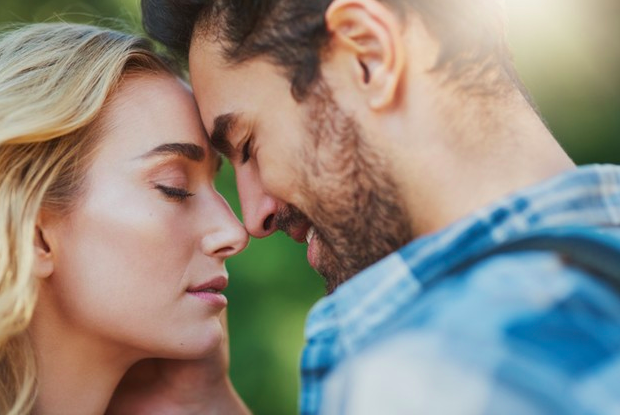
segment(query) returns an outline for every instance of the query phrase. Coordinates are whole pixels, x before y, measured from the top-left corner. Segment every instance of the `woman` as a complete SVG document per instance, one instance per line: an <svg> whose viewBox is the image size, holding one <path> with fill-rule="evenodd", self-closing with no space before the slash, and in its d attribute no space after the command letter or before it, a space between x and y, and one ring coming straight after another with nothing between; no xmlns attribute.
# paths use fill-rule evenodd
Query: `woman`
<svg viewBox="0 0 620 415"><path fill-rule="evenodd" d="M61 23L31 25L2 34L0 43L0 414L103 414L117 386L132 364L150 358L162 358L170 364L178 359L212 359L219 389L217 399L228 402L230 413L244 410L226 376L226 353L221 350L226 331L219 319L227 301L221 292L228 283L223 260L241 251L247 245L247 234L212 184L220 161L207 146L204 131L190 92L168 65L140 38L94 27Z"/></svg>

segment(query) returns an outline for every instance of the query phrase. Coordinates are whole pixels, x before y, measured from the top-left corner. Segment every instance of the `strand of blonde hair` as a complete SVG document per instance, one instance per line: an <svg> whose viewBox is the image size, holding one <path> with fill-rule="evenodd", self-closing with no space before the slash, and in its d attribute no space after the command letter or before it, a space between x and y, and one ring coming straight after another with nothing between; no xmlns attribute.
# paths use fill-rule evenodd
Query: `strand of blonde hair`
<svg viewBox="0 0 620 415"><path fill-rule="evenodd" d="M109 99L128 73L173 73L163 60L154 53L147 42L137 37L91 26L63 23L47 23L30 25L3 33L0 37L0 173L0 311L0 413L11 415L30 414L36 397L36 354L28 334L28 327L36 309L37 285L33 275L37 218L43 209L58 215L66 214L75 205L84 189L86 171L101 132L97 122Z"/></svg>

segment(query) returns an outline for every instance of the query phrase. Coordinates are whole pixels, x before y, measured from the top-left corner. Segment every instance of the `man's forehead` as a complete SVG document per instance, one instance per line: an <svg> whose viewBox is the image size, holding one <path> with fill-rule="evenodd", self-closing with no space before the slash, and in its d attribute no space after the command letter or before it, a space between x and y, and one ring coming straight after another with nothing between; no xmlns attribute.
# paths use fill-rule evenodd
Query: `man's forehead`
<svg viewBox="0 0 620 415"><path fill-rule="evenodd" d="M216 63L222 64L225 62L223 58L224 50L220 42L215 41L211 36L196 35L192 37L189 48L189 54L190 62L193 55L194 57L206 55Z"/></svg>
<svg viewBox="0 0 620 415"><path fill-rule="evenodd" d="M228 57L227 53L219 40L198 39L192 42L189 51L190 76L204 76L208 77L215 73L221 76L238 81L240 77L245 79L260 78L280 78L284 81L286 77L283 69L277 65L266 55L260 55L239 61L237 59Z"/></svg>
<svg viewBox="0 0 620 415"><path fill-rule="evenodd" d="M230 78L231 82L235 77L235 71L226 64L219 51L216 47L209 42L205 41L196 41L191 44L188 58L190 79L193 87L199 93L200 89L207 88L211 94L220 89L226 89Z"/></svg>

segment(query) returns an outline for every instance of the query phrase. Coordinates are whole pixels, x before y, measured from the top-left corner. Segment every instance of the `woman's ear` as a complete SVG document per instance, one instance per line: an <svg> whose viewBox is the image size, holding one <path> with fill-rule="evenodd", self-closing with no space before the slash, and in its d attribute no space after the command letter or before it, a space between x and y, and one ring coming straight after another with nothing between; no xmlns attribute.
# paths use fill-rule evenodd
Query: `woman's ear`
<svg viewBox="0 0 620 415"><path fill-rule="evenodd" d="M391 106L397 98L398 88L402 86L404 80L405 50L403 42L401 25L394 13L381 3L374 0L333 0L326 13L326 22L329 30L332 34L331 48L345 52L351 63L348 67L356 69L350 72L355 79L355 83L367 98L367 103L373 110L379 110Z"/></svg>
<svg viewBox="0 0 620 415"><path fill-rule="evenodd" d="M34 243L35 259L33 270L34 276L37 278L47 278L53 273L54 267L53 254L49 243L46 238L46 234L47 228L44 214L39 214L35 231Z"/></svg>

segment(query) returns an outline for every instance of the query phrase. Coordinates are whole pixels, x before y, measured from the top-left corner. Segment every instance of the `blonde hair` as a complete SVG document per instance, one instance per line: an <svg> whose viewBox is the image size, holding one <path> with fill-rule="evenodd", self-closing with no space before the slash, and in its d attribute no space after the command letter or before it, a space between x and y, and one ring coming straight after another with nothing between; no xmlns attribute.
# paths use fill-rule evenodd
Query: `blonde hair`
<svg viewBox="0 0 620 415"><path fill-rule="evenodd" d="M0 38L0 413L13 415L30 413L36 394L36 371L35 356L27 331L37 300L37 285L32 275L35 255L34 244L37 218L42 208L62 215L74 206L84 188L85 173L101 132L97 122L107 102L127 74L138 73L175 73L144 39L115 31L91 26L65 23L46 23L29 25L3 33Z"/></svg>

